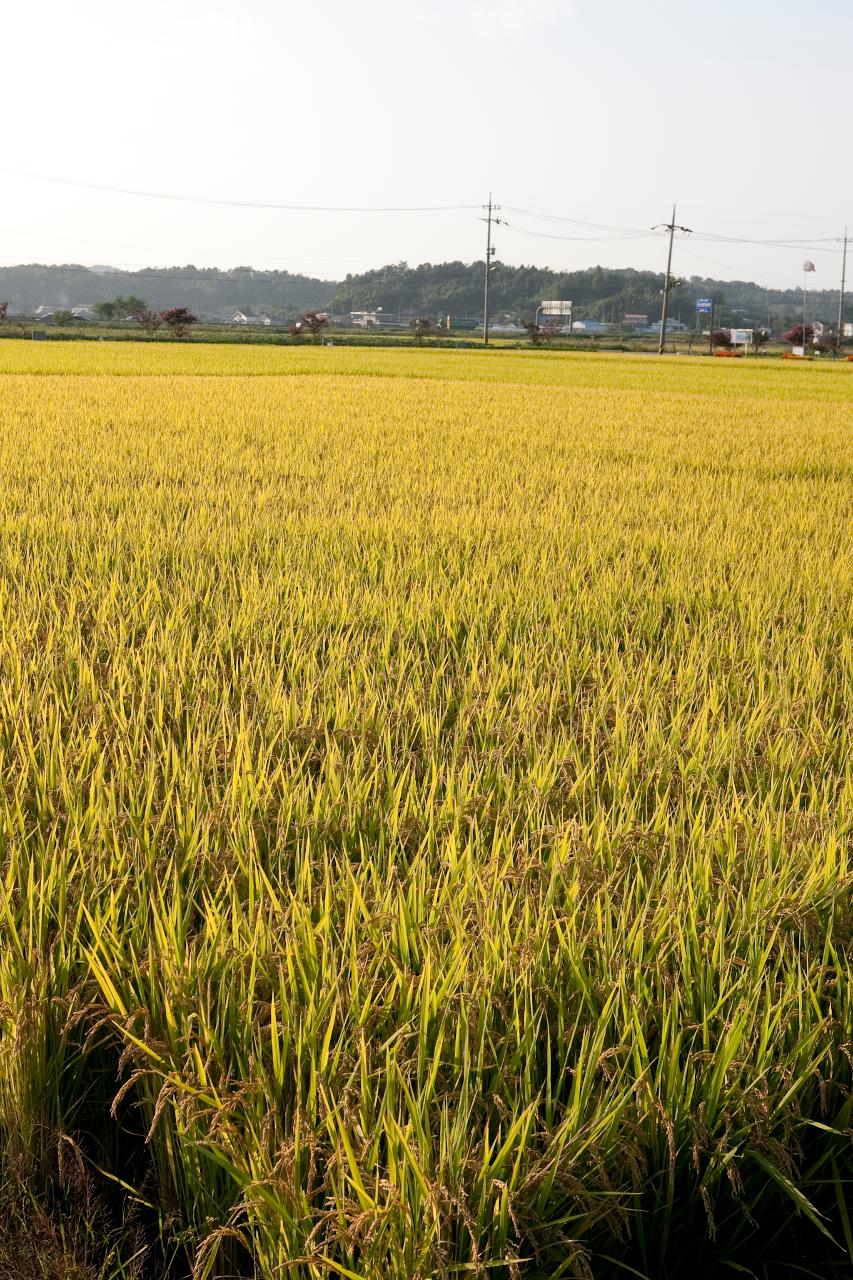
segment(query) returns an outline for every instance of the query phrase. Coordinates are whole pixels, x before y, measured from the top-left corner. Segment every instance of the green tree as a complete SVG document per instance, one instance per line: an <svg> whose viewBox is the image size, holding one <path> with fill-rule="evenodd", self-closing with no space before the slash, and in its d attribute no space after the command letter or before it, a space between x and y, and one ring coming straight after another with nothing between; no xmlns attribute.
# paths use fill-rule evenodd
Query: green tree
<svg viewBox="0 0 853 1280"><path fill-rule="evenodd" d="M116 317L121 319L127 317L136 319L139 313L147 310L147 304L145 300L133 294L130 294L125 297L121 295L117 296L114 302Z"/></svg>

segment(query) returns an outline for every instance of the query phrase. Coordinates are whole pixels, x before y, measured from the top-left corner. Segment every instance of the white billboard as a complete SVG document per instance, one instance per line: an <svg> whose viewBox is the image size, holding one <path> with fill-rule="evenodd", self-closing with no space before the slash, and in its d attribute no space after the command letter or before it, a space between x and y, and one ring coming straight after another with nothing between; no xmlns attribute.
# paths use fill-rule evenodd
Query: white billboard
<svg viewBox="0 0 853 1280"><path fill-rule="evenodd" d="M540 309L543 315L550 316L572 316L572 300L547 300L540 303Z"/></svg>
<svg viewBox="0 0 853 1280"><path fill-rule="evenodd" d="M753 329L733 329L730 331L732 344L736 346L742 346L751 345L753 341Z"/></svg>

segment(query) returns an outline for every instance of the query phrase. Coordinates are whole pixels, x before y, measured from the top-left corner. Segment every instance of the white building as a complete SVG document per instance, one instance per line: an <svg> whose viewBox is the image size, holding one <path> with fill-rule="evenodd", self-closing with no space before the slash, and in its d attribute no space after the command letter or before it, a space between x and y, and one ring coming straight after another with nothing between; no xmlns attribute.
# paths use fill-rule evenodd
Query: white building
<svg viewBox="0 0 853 1280"><path fill-rule="evenodd" d="M271 320L269 316L246 313L240 310L237 310L228 314L227 323L243 325L271 325Z"/></svg>

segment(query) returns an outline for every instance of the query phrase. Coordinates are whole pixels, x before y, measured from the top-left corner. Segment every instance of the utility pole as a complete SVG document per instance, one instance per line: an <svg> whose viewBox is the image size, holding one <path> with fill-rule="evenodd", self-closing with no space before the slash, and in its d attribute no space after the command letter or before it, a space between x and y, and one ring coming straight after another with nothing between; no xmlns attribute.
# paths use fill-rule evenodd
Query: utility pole
<svg viewBox="0 0 853 1280"><path fill-rule="evenodd" d="M483 206L487 213L486 218L482 219L487 225L487 242L485 268L484 303L484 345L487 346L489 342L489 313L490 291L490 276L492 269L492 260L497 251L491 242L491 232L493 221L497 226L502 221L492 215L501 207L493 204L491 192L487 206Z"/></svg>
<svg viewBox="0 0 853 1280"><path fill-rule="evenodd" d="M676 229L688 235L692 229L675 224L676 207L674 203L671 222L667 224L658 224L651 230L664 229L669 232L669 241L667 267L663 295L663 300L658 355L663 354L665 341L669 299L671 288L671 269L673 249L674 233Z"/></svg>
<svg viewBox="0 0 853 1280"><path fill-rule="evenodd" d="M835 351L836 359L840 352L843 339L843 315L845 295L848 234L848 228L845 227L843 242L842 275L839 296Z"/></svg>

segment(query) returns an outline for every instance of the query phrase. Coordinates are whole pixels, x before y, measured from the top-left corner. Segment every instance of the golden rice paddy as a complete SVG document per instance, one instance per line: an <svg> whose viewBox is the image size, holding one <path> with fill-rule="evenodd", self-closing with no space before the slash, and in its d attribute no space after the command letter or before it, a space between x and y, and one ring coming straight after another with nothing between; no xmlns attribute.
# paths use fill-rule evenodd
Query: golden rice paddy
<svg viewBox="0 0 853 1280"><path fill-rule="evenodd" d="M113 1275L402 1278L594 1276L847 1275L853 1262L851 895L853 616L853 374L847 366L495 352L425 352L5 341L0 350L0 1160L4 1187L23 1186L61 1217L98 1202Z"/></svg>

